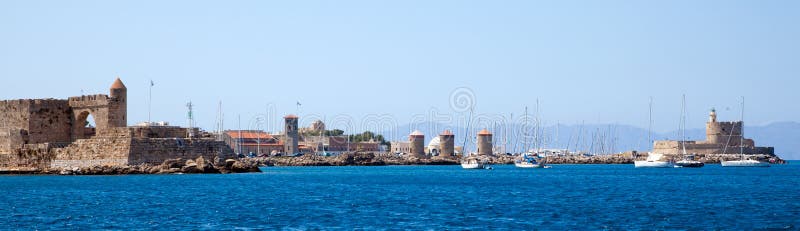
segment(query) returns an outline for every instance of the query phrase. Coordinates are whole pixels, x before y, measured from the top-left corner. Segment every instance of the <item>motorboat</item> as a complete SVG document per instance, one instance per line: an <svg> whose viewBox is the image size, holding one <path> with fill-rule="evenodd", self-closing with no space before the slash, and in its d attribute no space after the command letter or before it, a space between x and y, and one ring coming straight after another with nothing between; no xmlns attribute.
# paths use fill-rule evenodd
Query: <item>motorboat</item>
<svg viewBox="0 0 800 231"><path fill-rule="evenodd" d="M659 160L663 157L663 154L654 153L650 153L645 161L634 161L635 168L671 168L675 165L672 162L668 161L663 161Z"/></svg>

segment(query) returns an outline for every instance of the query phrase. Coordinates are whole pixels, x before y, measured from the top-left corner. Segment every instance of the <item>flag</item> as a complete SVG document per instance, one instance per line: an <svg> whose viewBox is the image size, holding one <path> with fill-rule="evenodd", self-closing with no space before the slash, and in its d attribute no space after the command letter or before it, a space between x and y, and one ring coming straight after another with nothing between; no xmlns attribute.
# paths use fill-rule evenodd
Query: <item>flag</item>
<svg viewBox="0 0 800 231"><path fill-rule="evenodd" d="M151 79L150 84L151 87L154 86L154 83Z"/></svg>

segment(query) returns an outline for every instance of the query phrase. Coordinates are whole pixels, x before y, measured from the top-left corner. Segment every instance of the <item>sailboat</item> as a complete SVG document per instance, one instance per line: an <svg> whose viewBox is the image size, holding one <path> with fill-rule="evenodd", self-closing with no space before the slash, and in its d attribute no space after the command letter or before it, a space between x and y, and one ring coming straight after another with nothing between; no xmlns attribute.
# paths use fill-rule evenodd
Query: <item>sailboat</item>
<svg viewBox="0 0 800 231"><path fill-rule="evenodd" d="M657 153L649 153L647 158L643 161L634 161L635 168L669 168L674 166L673 163L666 161L661 161L663 154ZM652 125L652 97L650 103L650 111L649 116ZM651 136L652 130L652 126L649 126L648 133L649 141Z"/></svg>
<svg viewBox="0 0 800 231"><path fill-rule="evenodd" d="M544 168L545 166L537 161L537 157L529 156L528 153L524 153L519 159L515 160L515 166L518 168Z"/></svg>
<svg viewBox="0 0 800 231"><path fill-rule="evenodd" d="M686 151L686 141L685 130L686 118L685 99L685 95L683 95L682 102L682 115L681 120L680 127L682 134L682 139L681 143L682 149L682 159L676 162L675 162L674 166L677 168L689 167L690 168L696 168L703 167L705 163L698 161L694 160L694 155L688 155Z"/></svg>
<svg viewBox="0 0 800 231"><path fill-rule="evenodd" d="M484 160L480 159L476 157L472 157L468 156L467 158L463 159L462 158L461 165L463 169L489 169L492 167L488 166L487 167L487 162Z"/></svg>
<svg viewBox="0 0 800 231"><path fill-rule="evenodd" d="M739 142L740 150L740 160L725 161L721 161L721 166L724 167L770 167L769 162L762 161L758 160L748 159L745 156L743 148L744 148L744 99L742 96L741 109L741 126L740 144Z"/></svg>
<svg viewBox="0 0 800 231"><path fill-rule="evenodd" d="M518 168L543 168L545 164L541 164L538 160L537 162L537 156L529 155L527 148L527 133L525 133L525 137L523 137L523 147L524 153L520 157L516 159L514 164ZM527 106L525 109L524 123L523 128L527 128Z"/></svg>
<svg viewBox="0 0 800 231"><path fill-rule="evenodd" d="M638 168L669 168L673 167L673 163L672 163L668 161L661 161L663 154L657 153L649 153L647 159L643 161L634 161L635 167Z"/></svg>
<svg viewBox="0 0 800 231"><path fill-rule="evenodd" d="M488 165L488 161L484 159L479 158L471 153L466 155L461 159L460 164L463 169L492 169L492 167ZM467 134L469 134L470 124L471 119L472 121L472 116L473 110L470 110L470 117L468 122L467 120ZM463 147L466 148L467 138L469 136L465 136L462 148Z"/></svg>

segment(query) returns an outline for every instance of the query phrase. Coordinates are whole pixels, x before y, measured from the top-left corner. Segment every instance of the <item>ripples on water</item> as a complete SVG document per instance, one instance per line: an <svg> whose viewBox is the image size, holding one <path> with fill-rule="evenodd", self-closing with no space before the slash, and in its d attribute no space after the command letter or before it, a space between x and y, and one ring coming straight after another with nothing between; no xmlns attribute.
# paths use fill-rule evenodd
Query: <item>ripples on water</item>
<svg viewBox="0 0 800 231"><path fill-rule="evenodd" d="M282 229L286 230L325 229L505 229L521 230L542 229L604 229L709 230L800 229L800 165L792 164L767 168L727 169L714 164L701 169L634 169L632 165L558 165L551 169L517 169L512 166L495 166L495 170L463 170L458 166L317 167L284 167L264 168L261 174L200 175L72 176L0 176L0 229L207 229Z"/></svg>

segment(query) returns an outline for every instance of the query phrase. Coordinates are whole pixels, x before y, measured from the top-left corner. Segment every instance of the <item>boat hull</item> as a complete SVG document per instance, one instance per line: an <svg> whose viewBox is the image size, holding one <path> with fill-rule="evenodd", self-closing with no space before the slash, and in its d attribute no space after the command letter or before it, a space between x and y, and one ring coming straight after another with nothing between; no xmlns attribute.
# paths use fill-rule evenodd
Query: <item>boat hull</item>
<svg viewBox="0 0 800 231"><path fill-rule="evenodd" d="M518 168L543 168L543 165L531 163L521 162L523 163L515 163L515 166Z"/></svg>
<svg viewBox="0 0 800 231"><path fill-rule="evenodd" d="M704 167L704 163L703 162L695 161L679 161L675 163L675 167L676 167L695 168Z"/></svg>
<svg viewBox="0 0 800 231"><path fill-rule="evenodd" d="M636 168L669 168L673 167L673 164L669 162L663 161L635 161L634 164Z"/></svg>
<svg viewBox="0 0 800 231"><path fill-rule="evenodd" d="M465 169L484 169L484 168L483 164L477 163L461 163L462 168Z"/></svg>
<svg viewBox="0 0 800 231"><path fill-rule="evenodd" d="M770 165L768 162L764 162L755 160L735 160L733 161L721 161L721 166L724 167L770 167Z"/></svg>

